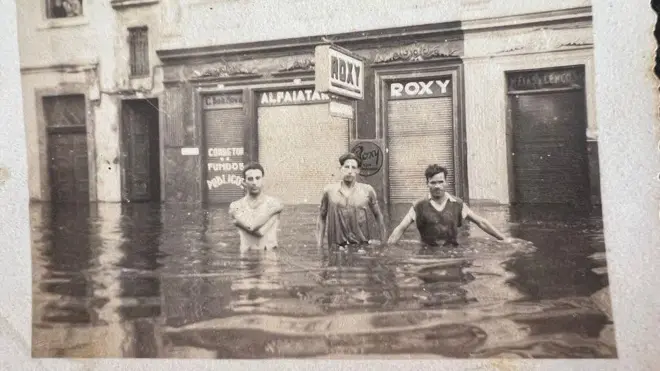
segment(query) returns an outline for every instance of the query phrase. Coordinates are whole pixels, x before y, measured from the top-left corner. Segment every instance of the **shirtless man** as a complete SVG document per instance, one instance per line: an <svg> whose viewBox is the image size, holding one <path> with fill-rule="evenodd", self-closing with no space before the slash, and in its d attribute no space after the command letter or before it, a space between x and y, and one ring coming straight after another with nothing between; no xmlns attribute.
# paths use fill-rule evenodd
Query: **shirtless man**
<svg viewBox="0 0 660 371"><path fill-rule="evenodd" d="M452 245L457 245L458 229L466 219L473 222L483 230L494 237L501 241L510 241L488 221L476 214L458 198L449 194L445 190L447 175L447 170L436 164L432 164L426 169L425 174L430 195L416 201L402 221L393 231L388 241L389 245L396 243L411 224L415 222L423 244L430 247Z"/></svg>
<svg viewBox="0 0 660 371"><path fill-rule="evenodd" d="M325 237L327 237L329 247L340 247L355 246L360 250L372 241L373 234L370 230L367 215L367 209L371 210L377 220L379 227L380 240L384 241L387 237L384 219L378 203L377 195L373 187L368 184L357 182L357 177L361 164L360 160L354 153L347 153L338 158L341 166L342 181L327 185L323 192L317 226L317 246L321 249Z"/></svg>
<svg viewBox="0 0 660 371"><path fill-rule="evenodd" d="M275 249L278 243L277 238L277 231L279 224L279 216L283 209L281 202L275 198L267 195L262 192L262 184L264 173L263 167L257 163L250 163L244 168L243 173L244 180L243 185L247 191L244 197L231 203L229 207L229 213L232 219L233 224L238 228L240 239L240 248L242 251L250 249Z"/></svg>

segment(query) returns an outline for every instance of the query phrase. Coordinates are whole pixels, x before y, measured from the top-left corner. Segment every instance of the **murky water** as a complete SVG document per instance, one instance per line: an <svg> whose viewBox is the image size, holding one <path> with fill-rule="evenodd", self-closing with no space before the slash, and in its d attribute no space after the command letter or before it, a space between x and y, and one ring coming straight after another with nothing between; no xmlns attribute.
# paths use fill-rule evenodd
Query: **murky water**
<svg viewBox="0 0 660 371"><path fill-rule="evenodd" d="M144 204L96 204L86 208L33 203L31 210L33 241L33 355L39 357L137 357L226 358L309 357L331 358L366 357L433 357L616 358L610 311L601 216L549 208L472 207L502 230L524 240L510 245L499 244L472 225L461 238L462 248L423 252L413 241L394 246L382 253L329 253L314 246L315 206L288 207L282 216L279 250L239 253L237 232L229 225L225 209L207 210ZM418 234L412 225L403 240L414 240ZM406 209L395 210L395 223Z"/></svg>

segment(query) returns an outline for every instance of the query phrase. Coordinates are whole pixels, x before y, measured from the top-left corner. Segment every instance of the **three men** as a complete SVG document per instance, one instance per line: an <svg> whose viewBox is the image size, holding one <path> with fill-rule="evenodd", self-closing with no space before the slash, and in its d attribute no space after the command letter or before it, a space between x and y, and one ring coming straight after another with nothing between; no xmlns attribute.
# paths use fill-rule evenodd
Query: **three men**
<svg viewBox="0 0 660 371"><path fill-rule="evenodd" d="M279 216L284 207L278 199L267 195L262 192L263 182L263 178L265 174L263 167L257 163L250 163L243 169L243 176L244 180L243 184L247 191L244 197L231 203L229 207L229 213L232 219L233 224L238 228L240 239L240 250L257 249L274 249L278 246L277 235L277 231L279 224Z"/></svg>
<svg viewBox="0 0 660 371"><path fill-rule="evenodd" d="M320 249L326 236L329 247L341 247L353 246L360 249L371 242L374 233L370 229L367 214L369 208L378 222L380 238L383 242L386 238L386 229L383 215L380 209L376 193L373 187L368 184L357 182L357 175L361 166L361 161L354 153L347 153L338 158L341 166L342 181L327 185L323 191L320 208L320 212L317 223L317 245Z"/></svg>
<svg viewBox="0 0 660 371"><path fill-rule="evenodd" d="M452 245L457 245L458 229L462 226L463 220L470 220L486 232L501 241L509 240L488 221L474 213L463 201L445 191L448 170L434 163L426 169L425 174L430 195L416 201L410 209L408 213L391 234L388 243L396 243L408 227L415 222L423 244L430 247Z"/></svg>
<svg viewBox="0 0 660 371"><path fill-rule="evenodd" d="M387 239L386 228L375 190L371 185L358 182L357 175L361 166L361 160L353 153L347 153L338 158L341 166L342 181L325 186L322 196L316 234L317 246L321 248L326 237L329 246L342 248L352 246L361 249L372 242L375 233L371 230L368 215L369 210L373 213L378 224L380 241ZM501 241L511 241L488 221L475 213L458 198L446 192L447 170L436 163L426 168L425 175L430 194L414 202L408 213L392 233L386 243L391 244L397 243L405 231L411 224L415 223L423 244L430 247L453 245L457 245L458 232L464 220L472 221L484 231ZM256 249L273 249L277 247L277 231L279 224L279 216L283 209L282 202L262 192L264 169L259 163L251 163L246 166L243 172L246 196L230 204L229 211L233 224L238 228L241 250Z"/></svg>

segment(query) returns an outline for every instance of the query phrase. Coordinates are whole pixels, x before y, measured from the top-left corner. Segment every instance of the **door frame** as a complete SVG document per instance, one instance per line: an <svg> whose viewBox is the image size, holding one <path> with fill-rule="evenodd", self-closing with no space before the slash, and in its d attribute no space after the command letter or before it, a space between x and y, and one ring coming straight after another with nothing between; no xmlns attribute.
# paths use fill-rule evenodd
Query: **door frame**
<svg viewBox="0 0 660 371"><path fill-rule="evenodd" d="M40 177L40 199L47 202L52 202L52 186L50 170L49 168L50 164L48 123L43 100L48 97L54 97L72 95L78 95L83 97L85 104L85 127L87 142L88 164L89 192L89 202L93 202L97 200L97 179L95 128L95 124L93 111L88 92L89 87L85 84L81 83L62 83L56 87L35 89L35 105L37 128L39 158L38 169Z"/></svg>
<svg viewBox="0 0 660 371"><path fill-rule="evenodd" d="M129 193L127 180L128 160L128 149L129 143L125 140L127 120L125 118L126 113L124 109L125 105L134 102L157 101L159 114L155 115L158 119L157 127L159 138L158 144L159 172L159 192L160 196L158 202L164 202L164 185L163 142L161 113L160 106L161 102L158 96L149 96L142 98L133 97L121 99L118 109L119 113L118 115L119 119L118 131L120 152L119 161L120 173L121 203L131 202L129 198ZM152 198L151 202L157 201Z"/></svg>
<svg viewBox="0 0 660 371"><path fill-rule="evenodd" d="M465 120L465 111L463 63L453 61L436 63L424 67L416 65L410 65L378 68L374 66L376 138L382 139L386 149L383 164L383 182L384 200L389 214L392 203L390 199L390 162L386 91L388 82L402 80L416 78L431 78L451 75L453 83L452 99L453 111L454 143L454 176L455 182L456 196L469 203L469 188L467 172L468 166L466 125Z"/></svg>
<svg viewBox="0 0 660 371"><path fill-rule="evenodd" d="M588 85L587 76L588 69L586 65L578 63L579 64L554 65L535 68L508 69L504 71L504 77L505 113L507 160L508 190L509 200L509 204L513 205L520 204L516 194L517 179L515 175L514 163L515 161L513 153L514 148L514 135L515 125L513 121L512 114L511 96L516 95L531 95L547 93L570 92L580 91L584 102L584 127L581 128L582 137L584 138L584 163L585 179L587 183L586 188L586 204L591 204L591 196L590 185L591 181L589 166L589 157L587 145L588 139L586 133L589 127L589 100L587 94ZM558 70L576 70L581 72L583 76L580 87L562 88L551 88L538 90L520 91L510 91L508 81L510 74L552 71Z"/></svg>

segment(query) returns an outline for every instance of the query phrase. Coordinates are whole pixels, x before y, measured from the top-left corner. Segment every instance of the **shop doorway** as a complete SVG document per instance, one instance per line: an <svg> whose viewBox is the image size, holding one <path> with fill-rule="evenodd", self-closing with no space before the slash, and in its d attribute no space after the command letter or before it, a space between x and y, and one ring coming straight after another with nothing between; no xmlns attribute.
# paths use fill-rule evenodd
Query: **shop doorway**
<svg viewBox="0 0 660 371"><path fill-rule="evenodd" d="M511 194L512 204L564 204L576 206L582 206L590 204L590 190L586 134L587 120L583 67L518 72L508 74L509 90L509 142L511 150L510 173L512 180Z"/></svg>
<svg viewBox="0 0 660 371"><path fill-rule="evenodd" d="M122 140L123 146L122 150L123 168L123 197L125 202L161 202L161 196L159 115L158 100L154 99L145 99L123 100L122 105Z"/></svg>
<svg viewBox="0 0 660 371"><path fill-rule="evenodd" d="M89 185L89 169L86 122L86 106L84 94L43 97L43 104L46 123L48 170L50 185L51 201L55 203L88 203L90 198Z"/></svg>
<svg viewBox="0 0 660 371"><path fill-rule="evenodd" d="M438 164L448 170L446 189L451 194L463 197L461 177L462 157L458 124L458 113L455 92L455 75L450 74L441 76L401 79L397 79L386 82L384 91L386 99L385 104L385 117L387 125L387 133L389 185L389 201L394 214L402 206L407 210L410 204L428 194L424 173L429 164Z"/></svg>
<svg viewBox="0 0 660 371"><path fill-rule="evenodd" d="M329 98L324 94L320 94L309 90L308 94L293 91L262 93L273 95L274 99L265 98L260 99L261 105L258 109L258 146L259 160L266 172L264 183L268 193L280 199L283 203L291 205L315 205L321 202L322 191L327 184L340 180L340 170L339 157L348 151L350 119L332 116L329 109ZM277 103L277 96L287 97L287 93L300 99L296 100L292 99L281 104Z"/></svg>

